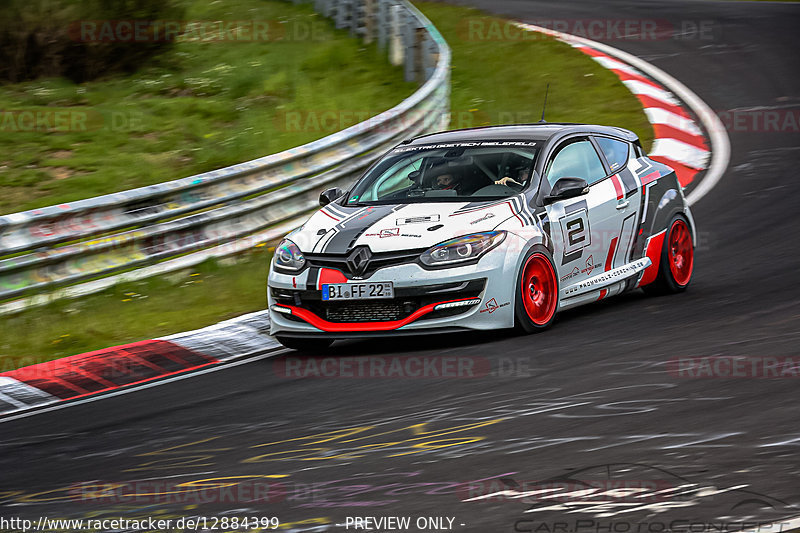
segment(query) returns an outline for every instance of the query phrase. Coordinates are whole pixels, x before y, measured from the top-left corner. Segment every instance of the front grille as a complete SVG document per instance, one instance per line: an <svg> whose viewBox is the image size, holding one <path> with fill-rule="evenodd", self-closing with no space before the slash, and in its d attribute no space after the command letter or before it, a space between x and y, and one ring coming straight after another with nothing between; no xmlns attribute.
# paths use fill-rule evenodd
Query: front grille
<svg viewBox="0 0 800 533"><path fill-rule="evenodd" d="M404 318L409 314L405 312L402 304L392 301L387 303L369 302L345 302L334 304L327 304L324 318L331 322L366 322L395 321Z"/></svg>
<svg viewBox="0 0 800 533"><path fill-rule="evenodd" d="M382 268L415 262L418 258L427 248L416 250L406 250L398 252L380 252L372 253L369 262L360 278L368 278L378 270ZM336 269L343 272L349 279L358 274L351 271L350 266L347 261L350 254L303 254L309 266Z"/></svg>
<svg viewBox="0 0 800 533"><path fill-rule="evenodd" d="M395 288L395 298L390 300L354 301L322 301L320 290L271 289L273 298L279 303L303 308L330 322L344 323L357 322L374 322L402 320L424 306L445 301L456 300L479 297L484 290L486 278L463 282L456 282L407 288ZM473 308L465 306L446 309L429 313L419 319L423 320L451 316L465 312ZM302 320L290 315L284 315L288 319Z"/></svg>

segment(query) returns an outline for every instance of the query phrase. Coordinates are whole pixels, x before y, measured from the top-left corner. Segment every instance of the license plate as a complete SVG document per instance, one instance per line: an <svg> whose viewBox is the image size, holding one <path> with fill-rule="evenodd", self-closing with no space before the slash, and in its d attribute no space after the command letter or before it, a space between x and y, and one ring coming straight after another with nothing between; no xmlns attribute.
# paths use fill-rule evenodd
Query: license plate
<svg viewBox="0 0 800 533"><path fill-rule="evenodd" d="M338 300L386 299L390 299L394 297L392 282L377 282L373 283L356 283L334 284L322 284L322 297L323 301Z"/></svg>

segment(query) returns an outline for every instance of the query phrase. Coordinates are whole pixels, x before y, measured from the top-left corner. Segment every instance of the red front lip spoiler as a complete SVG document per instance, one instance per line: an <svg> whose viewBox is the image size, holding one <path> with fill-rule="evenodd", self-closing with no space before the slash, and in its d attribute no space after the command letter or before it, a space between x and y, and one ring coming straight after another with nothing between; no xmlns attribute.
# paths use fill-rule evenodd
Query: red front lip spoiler
<svg viewBox="0 0 800 533"><path fill-rule="evenodd" d="M422 307L407 317L398 321L364 322L336 323L325 320L308 310L298 307L281 304L275 304L275 306L291 310L292 315L302 319L318 329L327 332L347 332L370 331L388 331L398 329L433 311L435 307L442 304L475 300L479 298L477 297L444 301L431 304Z"/></svg>

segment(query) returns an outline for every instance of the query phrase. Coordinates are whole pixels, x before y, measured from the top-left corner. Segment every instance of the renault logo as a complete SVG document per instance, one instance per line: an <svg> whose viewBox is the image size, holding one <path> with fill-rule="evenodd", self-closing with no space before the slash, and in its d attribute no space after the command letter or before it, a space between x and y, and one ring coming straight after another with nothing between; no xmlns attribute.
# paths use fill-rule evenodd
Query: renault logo
<svg viewBox="0 0 800 533"><path fill-rule="evenodd" d="M346 259L346 263L352 275L361 276L366 272L369 265L372 254L368 247L363 246L354 249Z"/></svg>

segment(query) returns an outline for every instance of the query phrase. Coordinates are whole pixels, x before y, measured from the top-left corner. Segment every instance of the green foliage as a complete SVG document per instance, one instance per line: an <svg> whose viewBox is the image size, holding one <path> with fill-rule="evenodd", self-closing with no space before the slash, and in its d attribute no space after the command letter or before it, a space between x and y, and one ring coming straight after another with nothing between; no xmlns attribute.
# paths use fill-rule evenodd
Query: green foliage
<svg viewBox="0 0 800 533"><path fill-rule="evenodd" d="M575 122L616 126L629 129L639 135L645 148L649 148L654 134L638 100L612 72L602 67L588 56L563 43L541 34L523 32L516 28L511 21L489 16L479 10L430 2L415 3L440 31L453 51L451 105L452 116L451 129L494 124L537 122L540 118L546 85L550 84L546 118L549 122ZM473 33L468 28L478 28Z"/></svg>
<svg viewBox="0 0 800 533"><path fill-rule="evenodd" d="M16 82L44 77L62 76L76 82L90 80L110 72L118 71L133 72L151 57L172 45L174 40L144 39L140 42L123 41L127 35L121 32L120 22L181 20L185 9L180 0L5 0L0 15L0 81ZM112 31L104 34L100 30L104 24Z"/></svg>
<svg viewBox="0 0 800 533"><path fill-rule="evenodd" d="M404 83L401 69L390 65L374 46L367 47L312 11L311 6L273 0L238 0L234 3L193 0L186 8L185 19L196 21L230 20L243 21L266 21L286 28L287 39L247 42L215 41L203 42L181 41L131 74L106 75L90 82L76 83L64 78L47 78L0 86L0 214L61 203L193 175L288 149L336 132L332 129L289 127L283 117L290 112L316 115L333 110L358 111L375 114L396 105L415 90L416 84ZM4 127L1 119L23 109L85 113L92 117L86 130L44 131L21 131ZM318 59L339 56L347 60L334 62ZM342 121L343 128L358 121ZM316 70L308 70L309 60Z"/></svg>

